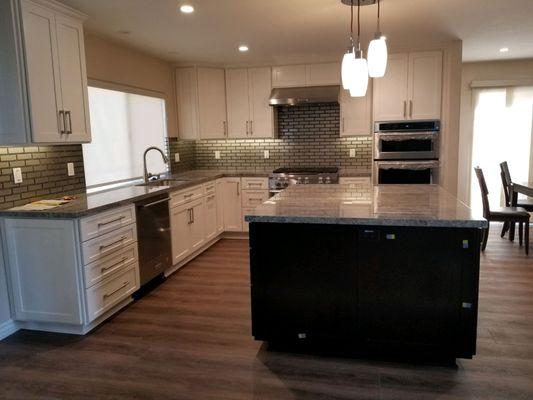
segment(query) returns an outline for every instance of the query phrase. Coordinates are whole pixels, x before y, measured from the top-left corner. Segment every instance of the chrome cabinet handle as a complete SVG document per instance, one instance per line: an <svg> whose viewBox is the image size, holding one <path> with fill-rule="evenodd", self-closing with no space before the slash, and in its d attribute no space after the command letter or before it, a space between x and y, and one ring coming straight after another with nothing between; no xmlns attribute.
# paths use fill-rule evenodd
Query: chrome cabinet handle
<svg viewBox="0 0 533 400"><path fill-rule="evenodd" d="M65 134L66 132L65 128L66 126L65 112L62 110L58 111L59 117L60 132L61 134Z"/></svg>
<svg viewBox="0 0 533 400"><path fill-rule="evenodd" d="M101 272L103 273L107 271L112 269L118 265L119 265L125 262L125 261L129 258L125 256L119 261L113 264L108 267L103 267L101 268Z"/></svg>
<svg viewBox="0 0 533 400"><path fill-rule="evenodd" d="M171 199L167 198L164 198L166 199L162 199L157 201L155 201L141 206L144 208L150 207L161 203L167 202Z"/></svg>
<svg viewBox="0 0 533 400"><path fill-rule="evenodd" d="M104 245L100 245L99 247L100 251L106 248L110 247L123 241L127 239L127 236L122 236L121 238L115 241Z"/></svg>
<svg viewBox="0 0 533 400"><path fill-rule="evenodd" d="M68 121L68 129L66 126L66 133L68 134L72 134L72 126L71 115L71 111L65 111L65 116L67 117Z"/></svg>
<svg viewBox="0 0 533 400"><path fill-rule="evenodd" d="M206 200L211 200L215 198L215 195L210 195L212 196L208 196Z"/></svg>
<svg viewBox="0 0 533 400"><path fill-rule="evenodd" d="M104 294L103 297L105 299L109 298L110 297L116 293L123 289L129 285L129 281L125 281L127 282L124 282L122 286L121 286L115 290L109 293Z"/></svg>
<svg viewBox="0 0 533 400"><path fill-rule="evenodd" d="M250 120L250 134L252 137L253 133L253 120Z"/></svg>
<svg viewBox="0 0 533 400"><path fill-rule="evenodd" d="M193 223L195 222L194 209L195 208L191 208L192 222Z"/></svg>
<svg viewBox="0 0 533 400"><path fill-rule="evenodd" d="M120 216L120 217L110 220L102 222L99 222L97 225L98 227L103 226L110 224L114 222L116 222L120 221L126 217L123 215Z"/></svg>
<svg viewBox="0 0 533 400"><path fill-rule="evenodd" d="M193 223L192 218L192 210L190 207L188 210L187 208L188 214L188 223L189 225Z"/></svg>
<svg viewBox="0 0 533 400"><path fill-rule="evenodd" d="M407 101L404 100L403 103L403 117L405 118L407 115Z"/></svg>
<svg viewBox="0 0 533 400"><path fill-rule="evenodd" d="M227 121L223 121L223 135L226 136L227 136Z"/></svg>
<svg viewBox="0 0 533 400"><path fill-rule="evenodd" d="M345 130L345 119L346 118L342 117L341 124L341 131L344 132Z"/></svg>
<svg viewBox="0 0 533 400"><path fill-rule="evenodd" d="M409 114L410 118L412 118L413 108L413 101L411 100L408 102L410 103L409 106Z"/></svg>
<svg viewBox="0 0 533 400"><path fill-rule="evenodd" d="M240 182L237 182L237 186L236 188L237 192L237 196L241 195L240 194L240 190L239 185L240 187Z"/></svg>
<svg viewBox="0 0 533 400"><path fill-rule="evenodd" d="M246 134L248 137L249 133L249 122L247 119L246 124Z"/></svg>

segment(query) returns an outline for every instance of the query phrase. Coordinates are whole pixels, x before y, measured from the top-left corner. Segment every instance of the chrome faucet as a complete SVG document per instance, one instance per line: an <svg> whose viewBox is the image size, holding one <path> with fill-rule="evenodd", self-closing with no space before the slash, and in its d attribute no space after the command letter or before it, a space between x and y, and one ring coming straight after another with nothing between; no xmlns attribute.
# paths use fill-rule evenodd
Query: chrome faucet
<svg viewBox="0 0 533 400"><path fill-rule="evenodd" d="M148 173L147 168L146 157L147 153L151 150L156 150L160 152L162 156L164 162L166 163L170 162L168 158L160 148L153 146L151 146L144 151L143 158L143 167L144 173L143 177L144 179L144 183L148 183L149 182L149 178L153 176L152 174Z"/></svg>

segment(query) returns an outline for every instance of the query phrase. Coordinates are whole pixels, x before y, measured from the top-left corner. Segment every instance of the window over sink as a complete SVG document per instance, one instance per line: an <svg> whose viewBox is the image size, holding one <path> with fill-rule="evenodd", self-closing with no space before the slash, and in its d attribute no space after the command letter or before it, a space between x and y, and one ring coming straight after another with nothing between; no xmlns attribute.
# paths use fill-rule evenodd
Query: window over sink
<svg viewBox="0 0 533 400"><path fill-rule="evenodd" d="M92 136L92 143L83 145L83 151L86 183L88 191L96 191L118 186L130 184L143 177L143 153L149 146L156 146L164 150L167 132L165 100L154 93L141 92L142 94L116 87L111 88L103 87L89 86L88 90ZM163 161L161 155L156 152L150 152L147 156L147 162L148 170L153 173L160 173L167 172L167 166Z"/></svg>

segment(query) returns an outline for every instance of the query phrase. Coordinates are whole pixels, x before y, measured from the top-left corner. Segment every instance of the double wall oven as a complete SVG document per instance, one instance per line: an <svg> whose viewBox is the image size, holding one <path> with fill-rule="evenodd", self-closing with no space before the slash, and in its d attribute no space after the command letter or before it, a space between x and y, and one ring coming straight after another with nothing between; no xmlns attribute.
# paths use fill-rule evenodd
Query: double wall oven
<svg viewBox="0 0 533 400"><path fill-rule="evenodd" d="M439 169L439 143L440 121L436 120L426 121L376 122L374 132L374 184L423 184L438 183Z"/></svg>

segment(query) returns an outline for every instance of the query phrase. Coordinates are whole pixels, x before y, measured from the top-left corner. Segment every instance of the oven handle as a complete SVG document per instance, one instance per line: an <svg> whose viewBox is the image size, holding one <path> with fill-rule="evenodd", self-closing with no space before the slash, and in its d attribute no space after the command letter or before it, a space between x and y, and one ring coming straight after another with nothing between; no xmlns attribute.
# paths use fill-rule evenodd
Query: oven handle
<svg viewBox="0 0 533 400"><path fill-rule="evenodd" d="M432 140L437 138L437 134L430 132L422 132L418 133L414 132L410 133L405 133L401 133L389 134L378 133L376 137L380 140L395 141L402 141L414 139L425 139Z"/></svg>
<svg viewBox="0 0 533 400"><path fill-rule="evenodd" d="M399 162L395 161L391 162L381 161L376 162L378 169L407 169L416 170L432 168L439 168L439 161L411 161Z"/></svg>

